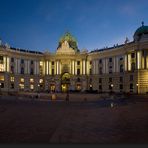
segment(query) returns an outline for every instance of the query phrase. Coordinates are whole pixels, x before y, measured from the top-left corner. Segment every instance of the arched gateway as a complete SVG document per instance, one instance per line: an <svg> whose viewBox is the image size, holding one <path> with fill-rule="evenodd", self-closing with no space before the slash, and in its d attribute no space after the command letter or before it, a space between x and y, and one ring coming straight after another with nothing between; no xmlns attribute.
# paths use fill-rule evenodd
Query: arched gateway
<svg viewBox="0 0 148 148"><path fill-rule="evenodd" d="M70 79L70 74L69 73L65 73L61 75L61 90L62 92L66 92L69 91Z"/></svg>

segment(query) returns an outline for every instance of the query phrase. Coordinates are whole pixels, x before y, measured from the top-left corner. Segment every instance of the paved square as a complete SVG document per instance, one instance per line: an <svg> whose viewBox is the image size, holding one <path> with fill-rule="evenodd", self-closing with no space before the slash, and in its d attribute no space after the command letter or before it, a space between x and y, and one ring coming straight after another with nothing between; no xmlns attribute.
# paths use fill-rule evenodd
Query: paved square
<svg viewBox="0 0 148 148"><path fill-rule="evenodd" d="M123 103L114 105L115 103L111 105L112 101L106 100L101 99L96 101L88 101L86 102L82 101L78 102L52 101L35 101L12 99L0 99L0 143L46 143L84 143L103 143L107 144L114 143L148 143L148 100L144 99L133 101L123 101Z"/></svg>

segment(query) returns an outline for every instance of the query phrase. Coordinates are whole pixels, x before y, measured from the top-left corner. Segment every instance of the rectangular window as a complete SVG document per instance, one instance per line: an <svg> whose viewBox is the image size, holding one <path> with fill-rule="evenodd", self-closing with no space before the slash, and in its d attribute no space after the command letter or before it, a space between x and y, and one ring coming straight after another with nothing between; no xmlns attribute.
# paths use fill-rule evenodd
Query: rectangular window
<svg viewBox="0 0 148 148"><path fill-rule="evenodd" d="M131 58L135 58L135 53L131 53Z"/></svg>
<svg viewBox="0 0 148 148"><path fill-rule="evenodd" d="M123 80L123 77L120 77L120 81L122 84Z"/></svg>
<svg viewBox="0 0 148 148"><path fill-rule="evenodd" d="M77 69L77 75L80 75L80 69Z"/></svg>
<svg viewBox="0 0 148 148"><path fill-rule="evenodd" d="M11 69L11 73L14 73L14 66L11 66L10 71Z"/></svg>
<svg viewBox="0 0 148 148"><path fill-rule="evenodd" d="M130 75L130 81L133 81L134 78L133 75Z"/></svg>
<svg viewBox="0 0 148 148"><path fill-rule="evenodd" d="M99 73L101 76L102 72L102 67L100 67L99 69Z"/></svg>
<svg viewBox="0 0 148 148"><path fill-rule="evenodd" d="M109 62L112 62L112 58L109 58Z"/></svg>
<svg viewBox="0 0 148 148"><path fill-rule="evenodd" d="M0 72L4 72L4 64L0 62Z"/></svg>
<svg viewBox="0 0 148 148"><path fill-rule="evenodd" d="M39 83L43 83L43 79L41 79L40 78Z"/></svg>
<svg viewBox="0 0 148 148"><path fill-rule="evenodd" d="M99 78L99 83L102 83L102 78Z"/></svg>
<svg viewBox="0 0 148 148"><path fill-rule="evenodd" d="M31 91L32 90L34 89L34 85L31 84L30 87Z"/></svg>
<svg viewBox="0 0 148 148"><path fill-rule="evenodd" d="M32 67L30 70L30 75L33 75L34 73L34 69Z"/></svg>
<svg viewBox="0 0 148 148"><path fill-rule="evenodd" d="M77 65L79 66L80 65L80 61L77 61Z"/></svg>
<svg viewBox="0 0 148 148"><path fill-rule="evenodd" d="M130 87L130 89L133 89L133 84L131 82Z"/></svg>
<svg viewBox="0 0 148 148"><path fill-rule="evenodd" d="M21 64L24 64L24 59L21 59Z"/></svg>
<svg viewBox="0 0 148 148"><path fill-rule="evenodd" d="M52 69L52 75L54 75L54 69Z"/></svg>
<svg viewBox="0 0 148 148"><path fill-rule="evenodd" d="M24 83L24 78L21 78L20 81L22 83Z"/></svg>
<svg viewBox="0 0 148 148"><path fill-rule="evenodd" d="M0 64L3 64L3 56L0 56Z"/></svg>
<svg viewBox="0 0 148 148"><path fill-rule="evenodd" d="M123 85L121 83L119 87L120 87L120 91L121 90L123 89Z"/></svg>
<svg viewBox="0 0 148 148"><path fill-rule="evenodd" d="M120 57L120 61L124 60L123 59L123 57Z"/></svg>
<svg viewBox="0 0 148 148"><path fill-rule="evenodd" d="M24 68L22 66L21 71L21 72L19 73L24 74Z"/></svg>
<svg viewBox="0 0 148 148"><path fill-rule="evenodd" d="M102 64L102 59L100 59L99 62L99 64Z"/></svg>
<svg viewBox="0 0 148 148"><path fill-rule="evenodd" d="M10 81L13 82L14 82L14 77L12 77L14 76L10 77Z"/></svg>
<svg viewBox="0 0 148 148"><path fill-rule="evenodd" d="M52 66L54 66L54 61L52 61Z"/></svg>
<svg viewBox="0 0 148 148"><path fill-rule="evenodd" d="M2 75L0 75L0 81L4 81L4 76Z"/></svg>
<svg viewBox="0 0 148 148"><path fill-rule="evenodd" d="M35 64L34 63L33 59L32 61L31 59L31 65Z"/></svg>
<svg viewBox="0 0 148 148"><path fill-rule="evenodd" d="M32 78L30 78L30 83L34 83L34 79Z"/></svg>
<svg viewBox="0 0 148 148"><path fill-rule="evenodd" d="M99 85L99 90L102 90L102 85Z"/></svg>
<svg viewBox="0 0 148 148"><path fill-rule="evenodd" d="M23 90L24 88L24 84L19 84L20 89Z"/></svg>
<svg viewBox="0 0 148 148"><path fill-rule="evenodd" d="M14 89L14 83L11 83L11 89Z"/></svg>
<svg viewBox="0 0 148 148"><path fill-rule="evenodd" d="M12 64L14 62L14 58L12 56L11 60Z"/></svg>

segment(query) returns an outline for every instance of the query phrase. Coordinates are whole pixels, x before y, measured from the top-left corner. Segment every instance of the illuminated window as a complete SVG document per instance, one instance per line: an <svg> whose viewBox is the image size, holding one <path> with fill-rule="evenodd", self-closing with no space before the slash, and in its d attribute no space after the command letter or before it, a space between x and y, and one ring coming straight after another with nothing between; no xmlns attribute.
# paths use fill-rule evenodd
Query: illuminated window
<svg viewBox="0 0 148 148"><path fill-rule="evenodd" d="M0 81L4 81L4 76L0 75Z"/></svg>
<svg viewBox="0 0 148 148"><path fill-rule="evenodd" d="M43 72L43 63L44 62L40 61L40 65L39 70L40 68L40 73L42 76Z"/></svg>
<svg viewBox="0 0 148 148"><path fill-rule="evenodd" d="M0 72L4 72L4 64L1 64L0 62Z"/></svg>
<svg viewBox="0 0 148 148"><path fill-rule="evenodd" d="M14 77L11 77L10 80L12 82L14 82Z"/></svg>
<svg viewBox="0 0 148 148"><path fill-rule="evenodd" d="M24 89L24 84L19 84L20 89Z"/></svg>
<svg viewBox="0 0 148 148"><path fill-rule="evenodd" d="M40 62L40 66L43 66L43 62L41 60Z"/></svg>
<svg viewBox="0 0 148 148"><path fill-rule="evenodd" d="M43 83L43 79L41 79L40 78L39 83Z"/></svg>
<svg viewBox="0 0 148 148"><path fill-rule="evenodd" d="M81 89L81 85L79 84L77 84L77 90L80 91Z"/></svg>
<svg viewBox="0 0 148 148"><path fill-rule="evenodd" d="M21 78L20 81L22 83L24 83L24 78Z"/></svg>
<svg viewBox="0 0 148 148"><path fill-rule="evenodd" d="M33 90L34 89L34 85L30 85L30 89Z"/></svg>
<svg viewBox="0 0 148 148"><path fill-rule="evenodd" d="M30 80L30 83L33 83L34 81L34 79L32 77Z"/></svg>

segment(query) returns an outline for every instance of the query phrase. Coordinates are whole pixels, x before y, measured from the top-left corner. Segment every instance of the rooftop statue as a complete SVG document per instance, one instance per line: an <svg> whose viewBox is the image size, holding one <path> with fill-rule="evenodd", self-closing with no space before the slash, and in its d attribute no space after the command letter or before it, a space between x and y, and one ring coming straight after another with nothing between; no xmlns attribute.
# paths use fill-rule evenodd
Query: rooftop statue
<svg viewBox="0 0 148 148"><path fill-rule="evenodd" d="M58 48L60 48L64 42L66 46L67 43L68 45L69 43L69 47L78 52L80 50L78 48L76 39L68 32L67 32L60 38ZM65 41L66 41L67 42L65 42Z"/></svg>

